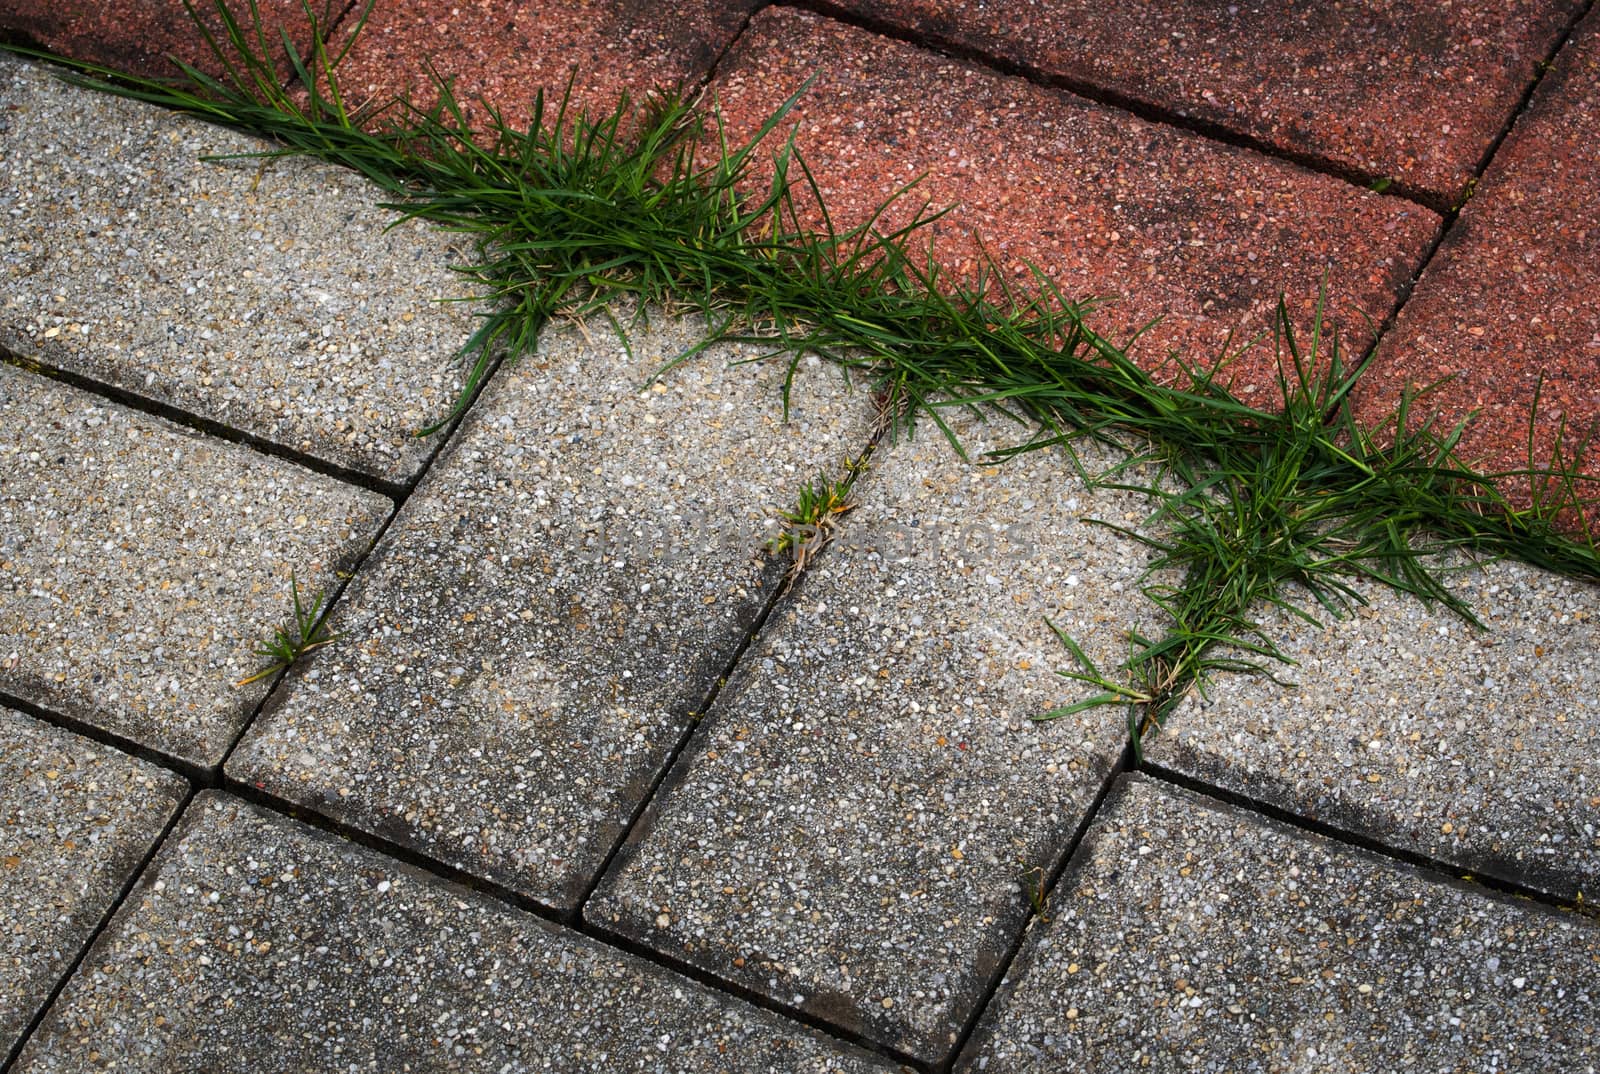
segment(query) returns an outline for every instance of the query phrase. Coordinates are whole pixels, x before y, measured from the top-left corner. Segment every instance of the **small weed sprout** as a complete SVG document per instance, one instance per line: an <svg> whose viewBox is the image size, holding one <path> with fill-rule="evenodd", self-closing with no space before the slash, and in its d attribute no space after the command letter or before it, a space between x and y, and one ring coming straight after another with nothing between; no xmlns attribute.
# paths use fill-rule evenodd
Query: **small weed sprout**
<svg viewBox="0 0 1600 1074"><path fill-rule="evenodd" d="M837 480L830 479L825 471L819 471L817 479L802 486L794 507L787 509L778 509L774 512L784 524L784 530L767 542L767 549L775 555L790 554L792 558L791 577L797 576L809 566L810 560L830 541L839 520L857 506L850 496L852 486L864 467L864 459L857 458L848 464L844 474Z"/></svg>
<svg viewBox="0 0 1600 1074"><path fill-rule="evenodd" d="M1463 430L1419 412L1425 390L1405 392L1386 426L1357 425L1350 394L1372 355L1347 366L1317 309L1304 347L1283 304L1278 309L1279 409L1263 409L1236 395L1218 368L1185 368L1176 385L1156 380L1120 346L1089 327L1095 300L1069 299L1037 265L1020 281L985 253L974 280L949 273L924 241L943 214L903 186L864 221L843 226L828 214L819 180L782 126L809 81L742 141L732 144L720 116L667 96L592 117L574 104L572 83L561 97L536 96L528 123L515 126L487 102L463 103L435 70L428 73L435 104L347 99L336 72L374 3L362 0L336 47L313 19L310 52L265 33L258 4L210 0L221 33L202 28L220 78L180 63L181 82L134 77L83 62L69 81L265 135L277 144L257 157L306 155L349 168L377 184L392 210L466 236L473 250L462 267L488 309L458 356L468 374L445 424L465 407L497 361L529 354L550 316L602 314L614 300L699 311L712 330L657 375L723 341L763 348L763 357L788 364L781 397L786 416L801 356L814 353L871 383L890 428L926 419L966 458L942 412L967 406L1005 414L1030 430L1021 444L992 453L989 461L1056 446L1089 484L1149 496L1154 508L1147 525L1121 532L1146 545L1154 560L1140 590L1166 621L1163 633L1129 633L1130 655L1116 668L1099 669L1059 631L1075 667L1063 673L1087 697L1044 714L1055 719L1102 706L1125 708L1134 748L1215 671L1273 672L1288 662L1260 625L1259 611L1272 606L1314 624L1360 605L1363 581L1410 594L1475 623L1471 610L1446 586L1438 552L1481 558L1509 555L1570 577L1600 580L1600 550L1590 526L1600 509L1600 478L1584 471L1593 441L1581 430L1558 429L1558 449L1547 462L1530 457L1538 405L1531 416L1527 467L1483 473L1461 456ZM769 548L793 556L792 583L848 511L858 459L840 479L807 484ZM320 595L307 612L295 594L295 620L260 651L271 663L253 682L333 639L319 628ZM1074 441L1140 445L1130 462L1098 477L1084 474ZM1134 478L1131 463L1155 461L1167 487ZM293 89L270 58L287 58Z"/></svg>
<svg viewBox="0 0 1600 1074"><path fill-rule="evenodd" d="M255 654L270 662L264 668L234 684L240 687L254 683L288 668L307 653L331 643L342 635L328 631L325 623L321 621L325 596L320 590L308 605L302 601L297 578L291 573L292 612L290 620L284 625L276 628L271 639L257 647Z"/></svg>
<svg viewBox="0 0 1600 1074"><path fill-rule="evenodd" d="M1024 863L1019 882L1033 912L1041 923L1049 923L1050 917L1048 910L1047 875L1043 866L1028 866Z"/></svg>

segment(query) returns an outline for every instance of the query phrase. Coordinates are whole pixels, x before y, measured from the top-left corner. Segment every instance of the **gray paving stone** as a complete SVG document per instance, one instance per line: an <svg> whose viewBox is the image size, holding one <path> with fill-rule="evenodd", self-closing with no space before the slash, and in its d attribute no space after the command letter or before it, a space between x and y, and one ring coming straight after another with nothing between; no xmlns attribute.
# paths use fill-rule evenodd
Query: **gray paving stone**
<svg viewBox="0 0 1600 1074"><path fill-rule="evenodd" d="M364 549L391 508L391 501L231 443L208 438L8 365L0 364L0 691L202 767L215 765L270 685L234 686L262 663L253 651L289 615L293 572L308 595L333 583L335 573Z"/></svg>
<svg viewBox="0 0 1600 1074"><path fill-rule="evenodd" d="M37 1074L95 1069L255 1074L316 1071L741 1071L870 1072L887 1068L808 1031L635 958L404 867L389 858L210 791L197 800L143 879L21 1056L18 1070Z"/></svg>
<svg viewBox="0 0 1600 1074"><path fill-rule="evenodd" d="M0 710L0 920L0 1060L11 1051L182 801L188 786L180 777L79 736L49 726L6 708Z"/></svg>
<svg viewBox="0 0 1600 1074"><path fill-rule="evenodd" d="M1374 586L1366 590L1370 606L1322 631L1275 611L1263 617L1272 639L1301 665L1288 673L1299 689L1285 689L1257 676L1224 675L1209 690L1210 702L1192 697L1146 751L1147 759L1200 780L1470 871L1517 881L1566 898L1600 892L1600 588L1502 561L1452 575L1450 586L1476 609L1490 630L1478 632L1446 611Z"/></svg>
<svg viewBox="0 0 1600 1074"><path fill-rule="evenodd" d="M1152 1071L1253 1072L1328 1071L1381 1074L1401 1070L1593 1074L1600 1066L1600 922L1456 885L1136 776L1114 790L1048 904L1049 923L1035 926L973 1039L965 1072Z"/></svg>
<svg viewBox="0 0 1600 1074"><path fill-rule="evenodd" d="M1105 708L1044 724L1029 720L1090 692L1053 674L1071 662L1044 622L1047 615L1106 667L1126 656L1125 628L1155 629L1153 608L1129 597L1145 561L1142 545L1082 519L1090 515L1135 526L1148 506L1130 493L1087 493L1062 456L1042 453L985 469L963 463L929 424L915 440L894 445L856 486L861 505L745 658L661 796L584 911L587 920L930 1063L946 1057L1029 913L1021 882L1058 861L1126 743L1125 715ZM954 420L969 453L1016 442L1018 426L984 426L964 416ZM1090 468L1110 460L1089 450Z"/></svg>
<svg viewBox="0 0 1600 1074"><path fill-rule="evenodd" d="M410 434L449 412L464 372L451 358L474 328L470 304L435 301L471 291L447 266L464 259L442 234L415 223L384 231L393 215L373 207L378 192L350 172L302 161L203 163L201 155L259 152L267 143L147 106L67 86L39 67L0 52L0 348L66 369L379 479L403 483L434 452L438 442Z"/></svg>
<svg viewBox="0 0 1600 1074"><path fill-rule="evenodd" d="M821 466L835 471L866 443L873 408L866 392L848 392L836 371L811 362L798 372L790 424L783 424L779 396L783 365L730 365L758 352L721 346L641 391L650 374L699 338L696 322L657 319L630 332L631 356L603 323L551 332L535 356L501 373L398 519L348 595L336 623L348 640L307 665L256 724L229 766L229 774L567 911L575 906L772 592L782 571L761 549L768 512L793 500Z"/></svg>

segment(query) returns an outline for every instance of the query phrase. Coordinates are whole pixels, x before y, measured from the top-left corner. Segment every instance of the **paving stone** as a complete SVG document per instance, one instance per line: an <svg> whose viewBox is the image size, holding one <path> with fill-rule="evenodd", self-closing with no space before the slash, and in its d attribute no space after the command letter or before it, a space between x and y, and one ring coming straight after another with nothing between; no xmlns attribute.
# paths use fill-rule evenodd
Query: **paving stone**
<svg viewBox="0 0 1600 1074"><path fill-rule="evenodd" d="M220 78L226 74L182 3L169 0L9 0L0 9L0 39L10 37L63 55L144 76L175 77L181 74L168 57L174 57ZM279 73L286 77L291 68L277 43L287 30L303 56L309 53L311 37L305 10L309 6L322 26L331 26L333 19L345 9L347 0L313 0L308 6L299 0L254 0L268 41L272 42ZM207 28L222 41L225 25L216 12L216 0L200 0L194 4ZM241 25L252 28L249 0L228 0L227 9Z"/></svg>
<svg viewBox="0 0 1600 1074"><path fill-rule="evenodd" d="M485 1071L533 1070L866 1072L888 1069L865 1056L679 976L328 835L214 792L201 795L25 1050L17 1070L36 1073L100 1068L245 1072L332 1070Z"/></svg>
<svg viewBox="0 0 1600 1074"><path fill-rule="evenodd" d="M0 707L0 906L4 907L0 943L0 1058L8 1054L72 963L187 793L186 781L155 766Z"/></svg>
<svg viewBox="0 0 1600 1074"><path fill-rule="evenodd" d="M836 0L845 10L942 47L975 50L1049 79L1208 123L1291 154L1318 159L1372 180L1387 177L1445 207L1458 198L1519 105L1522 95L1582 4L1572 0L1521 0L1457 11L1393 0L1370 0L1357 6L1301 4L1288 0L1227 4L1199 2L1105 5L1082 0L996 0L980 5L934 0L884 5L863 0Z"/></svg>
<svg viewBox="0 0 1600 1074"><path fill-rule="evenodd" d="M230 443L207 438L0 362L0 691L198 766L214 766L268 689L268 682L234 686L261 665L255 650L289 614L293 575L308 595L326 587L372 540L391 507L388 500Z"/></svg>
<svg viewBox="0 0 1600 1074"><path fill-rule="evenodd" d="M964 1072L1126 1071L1132 1069L1215 1071L1597 1071L1600 1055L1593 1029L1600 1017L1600 923L1419 874L1404 867L1135 776L1115 789L1048 903L1049 922L1035 926L977 1032Z"/></svg>
<svg viewBox="0 0 1600 1074"><path fill-rule="evenodd" d="M1442 410L1452 422L1476 409L1480 415L1463 440L1464 455L1496 470L1525 467L1534 393L1543 383L1538 418L1532 423L1536 464L1547 465L1561 421L1567 424L1566 452L1589 475L1600 475L1600 443L1580 453L1577 442L1600 421L1600 396L1594 376L1600 364L1600 309L1592 299L1600 274L1600 206L1592 195L1600 179L1600 146L1590 134L1600 122L1600 14L1591 13L1559 57L1427 270L1368 371L1358 401L1367 420L1374 421L1394 408L1404 385L1442 382L1426 398L1426 407Z"/></svg>
<svg viewBox="0 0 1600 1074"><path fill-rule="evenodd" d="M656 318L629 331L631 356L604 322L550 332L536 355L500 375L368 562L334 621L347 640L310 663L269 706L228 767L231 775L564 910L575 906L777 585L783 566L761 551L773 508L790 504L821 467L833 473L866 444L874 412L867 392L846 392L841 376L812 359L800 369L788 425L779 405L784 364L731 366L760 352L746 347L717 347L641 391L651 374L701 338L699 321Z"/></svg>
<svg viewBox="0 0 1600 1074"><path fill-rule="evenodd" d="M594 118L611 113L624 92L637 102L654 89L691 91L736 36L760 0L693 0L669 6L596 0L526 0L509 8L493 0L400 2L386 0L376 5L339 72L340 84L353 99L381 103L403 92L424 107L436 101L427 66L452 83L457 99L468 105L486 98L512 122L524 126L531 117L534 98L543 90L552 114L571 83L573 110L587 110Z"/></svg>
<svg viewBox="0 0 1600 1074"><path fill-rule="evenodd" d="M1053 674L1072 662L1044 618L1075 637L1097 663L1110 667L1126 656L1125 628L1155 629L1153 608L1129 597L1145 561L1143 545L1083 520L1091 516L1136 526L1149 506L1131 493L1087 492L1063 457L1044 451L994 468L965 464L929 424L916 440L897 443L855 486L861 504L749 653L585 911L586 920L932 1064L946 1057L1028 915L1022 883L1058 861L1127 741L1124 713L1104 707L1044 724L1029 720L1091 692ZM969 453L1017 442L1021 427L956 416L954 425ZM1086 466L1106 466L1110 456L1086 449Z"/></svg>
<svg viewBox="0 0 1600 1074"><path fill-rule="evenodd" d="M1450 587L1479 612L1489 631L1480 633L1446 611L1371 585L1363 589L1370 606L1321 630L1272 610L1261 616L1269 637L1301 665L1285 673L1300 688L1286 689L1258 676L1223 675L1208 690L1210 701L1190 698L1146 750L1147 759L1206 782L1458 867L1525 883L1563 897L1594 896L1600 871L1600 597L1600 589L1515 563L1501 562L1452 577Z"/></svg>
<svg viewBox="0 0 1600 1074"><path fill-rule="evenodd" d="M936 247L946 262L968 276L976 269L974 232L999 261L1020 274L1023 258L1037 264L1070 298L1121 297L1094 322L1119 340L1157 316L1165 317L1133 351L1144 364L1156 366L1175 348L1186 361L1204 364L1266 330L1280 293L1307 322L1326 272L1334 316L1356 342L1368 338L1361 316L1386 317L1440 225L1433 212L1244 150L1136 119L1124 113L785 7L760 13L721 65L712 89L727 112L730 139L744 139L813 73L818 80L795 109L799 139L839 226L862 222L894 189L925 173L926 178L887 220L899 224L914 205L957 206L938 226ZM1271 391L1276 365L1268 342L1233 367L1240 383Z"/></svg>
<svg viewBox="0 0 1600 1074"><path fill-rule="evenodd" d="M410 480L438 445L413 431L448 414L464 374L452 357L475 328L469 303L437 301L470 295L470 287L447 268L464 257L443 235L414 223L385 232L393 215L374 208L375 190L349 172L304 161L202 163L200 155L258 152L268 144L143 105L67 86L42 69L0 54L0 214L8 221L0 237L0 346L388 482Z"/></svg>

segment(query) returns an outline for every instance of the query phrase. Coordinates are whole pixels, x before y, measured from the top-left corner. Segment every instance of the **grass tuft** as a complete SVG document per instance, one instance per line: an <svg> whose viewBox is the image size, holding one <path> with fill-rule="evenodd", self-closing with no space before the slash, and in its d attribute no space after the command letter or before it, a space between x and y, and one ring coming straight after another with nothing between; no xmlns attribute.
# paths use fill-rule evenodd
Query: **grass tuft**
<svg viewBox="0 0 1600 1074"><path fill-rule="evenodd" d="M1095 303L1070 299L1038 268L1017 285L986 254L974 279L954 278L932 257L927 228L942 215L903 187L861 225L838 227L794 138L768 145L804 86L743 143L731 145L720 119L669 95L622 101L597 119L575 106L573 82L557 100L536 97L528 124L515 126L487 102L475 102L473 120L446 80L430 71L435 104L420 108L401 98L352 105L336 73L353 35L335 52L314 20L310 55L301 55L286 34L270 43L253 2L243 22L216 0L222 33L207 36L218 77L180 63L175 83L130 77L81 63L75 82L264 135L279 146L259 156L308 155L352 169L376 184L402 219L419 218L470 237L474 257L457 269L475 281L482 319L459 355L469 373L455 407L425 432L441 427L467 404L498 358L528 354L551 316L593 314L618 298L698 309L714 330L661 372L721 341L758 344L767 358L788 363L784 407L800 357L814 352L870 382L893 429L929 420L962 452L943 415L952 407L981 407L1017 419L1030 434L986 462L1059 445L1085 480L1144 493L1152 504L1147 526L1121 530L1155 553L1141 589L1170 622L1161 636L1130 635L1126 661L1102 672L1070 637L1057 633L1077 668L1062 675L1094 693L1042 715L1045 720L1104 706L1124 707L1135 747L1213 673L1238 670L1272 675L1287 662L1253 616L1269 605L1315 624L1361 604L1360 583L1378 582L1477 621L1446 585L1439 552L1515 557L1573 577L1600 579L1600 557L1587 522L1597 504L1593 479L1579 470L1589 438L1541 463L1520 470L1481 474L1459 455L1466 422L1447 426L1419 410L1422 393L1408 393L1384 427L1358 425L1349 400L1370 358L1349 366L1318 305L1309 339L1300 340L1281 302L1272 328L1280 372L1275 410L1244 403L1220 376L1222 365L1184 367L1177 383L1158 382L1085 322ZM800 560L818 545L798 527L825 529L849 508L847 476L806 486L778 543ZM1087 475L1073 449L1085 437L1135 449L1107 474ZM296 593L296 624L262 654L292 658L329 640L308 632ZM1156 482L1131 484L1138 463L1159 462ZM280 47L294 77L285 85L267 57ZM912 208L904 225L884 223L903 203Z"/></svg>

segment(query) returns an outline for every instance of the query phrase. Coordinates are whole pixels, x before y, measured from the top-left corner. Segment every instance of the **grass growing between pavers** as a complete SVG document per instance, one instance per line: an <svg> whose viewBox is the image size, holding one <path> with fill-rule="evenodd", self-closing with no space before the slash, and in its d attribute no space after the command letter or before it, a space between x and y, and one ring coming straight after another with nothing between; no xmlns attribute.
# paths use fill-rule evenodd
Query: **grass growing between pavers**
<svg viewBox="0 0 1600 1074"><path fill-rule="evenodd" d="M472 366L456 410L470 399L497 357L530 354L549 318L602 313L617 296L698 309L713 329L681 362L718 341L758 342L792 370L807 351L838 363L873 383L886 423L907 432L918 419L930 420L961 450L941 412L946 407L986 407L1018 421L1018 446L987 461L1052 446L1087 438L1130 445L1126 464L1086 479L1148 495L1153 563L1142 592L1173 621L1161 637L1129 636L1129 657L1115 670L1095 668L1070 638L1061 637L1078 668L1062 673L1099 691L1040 719L1101 705L1125 706L1134 747L1213 672L1239 669L1271 675L1286 659L1250 615L1265 600L1311 622L1362 603L1352 582L1370 578L1477 622L1430 557L1450 549L1517 558L1569 576L1600 580L1600 557L1590 525L1595 479L1578 471L1588 439L1537 464L1521 470L1480 473L1458 454L1464 426L1423 417L1414 392L1379 429L1357 424L1349 398L1367 363L1348 364L1318 307L1309 337L1300 340L1283 305L1272 334L1280 364L1277 409L1246 405L1224 381L1225 363L1179 363L1178 383L1158 382L1085 322L1094 303L1071 301L1039 270L1018 286L991 260L972 281L944 272L921 240L940 214L923 205L905 225L877 227L907 187L862 225L837 228L793 138L766 153L787 105L743 144L730 146L718 118L667 96L593 117L539 97L527 127L512 127L487 101L468 106L437 78L438 103L423 110L403 100L353 103L339 86L337 53L313 21L313 51L304 57L283 40L297 84L285 90L268 59L277 47L254 22L237 22L219 2L225 35L206 34L222 78L183 65L171 84L80 64L76 82L269 137L282 147L262 156L308 155L353 169L377 185L398 213L471 236L477 259L459 268L481 287L482 323L460 354ZM794 528L834 522L847 504L849 473L822 481L789 510ZM1129 475L1154 460L1159 479L1131 485ZM805 554L809 532L798 528L787 552ZM1178 585L1152 581L1163 568L1182 571ZM1312 597L1304 606L1287 597L1292 582Z"/></svg>

